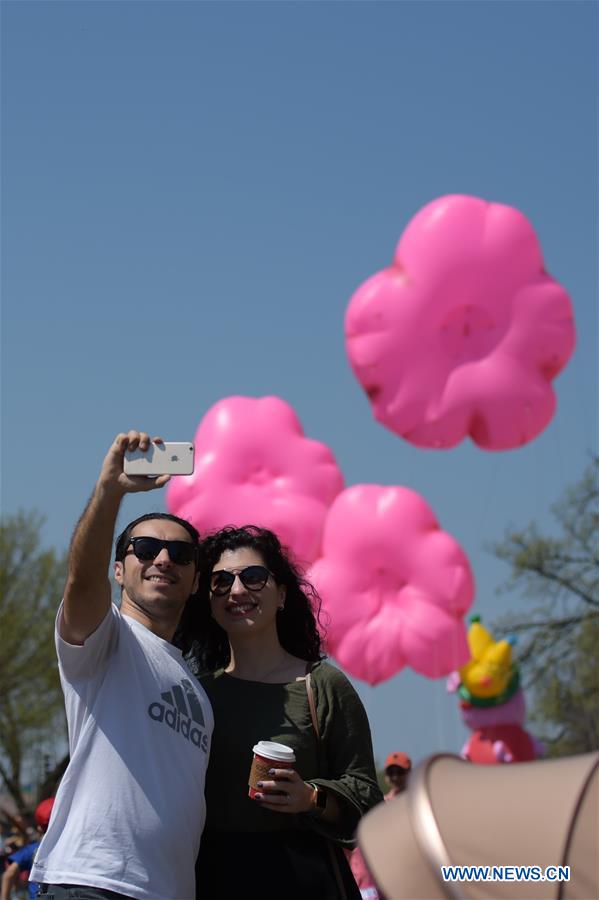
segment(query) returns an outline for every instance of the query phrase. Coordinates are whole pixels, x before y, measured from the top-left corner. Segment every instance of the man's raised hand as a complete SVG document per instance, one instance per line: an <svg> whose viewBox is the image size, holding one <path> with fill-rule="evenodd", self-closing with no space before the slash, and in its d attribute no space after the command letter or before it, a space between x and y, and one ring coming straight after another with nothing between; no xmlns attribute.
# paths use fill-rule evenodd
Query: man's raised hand
<svg viewBox="0 0 599 900"><path fill-rule="evenodd" d="M128 493L148 491L163 487L170 479L170 475L164 474L157 477L126 475L124 471L124 458L126 450L136 450L147 451L151 443L162 444L163 440L159 437L150 438L147 433L134 430L130 430L127 434L121 433L117 435L104 460L99 481L106 488L115 487L122 493Z"/></svg>

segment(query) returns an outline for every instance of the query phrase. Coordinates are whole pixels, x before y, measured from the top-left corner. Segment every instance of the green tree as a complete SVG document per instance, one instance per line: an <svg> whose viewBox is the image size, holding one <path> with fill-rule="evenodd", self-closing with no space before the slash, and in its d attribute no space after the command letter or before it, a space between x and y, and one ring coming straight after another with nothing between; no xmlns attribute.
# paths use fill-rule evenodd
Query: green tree
<svg viewBox="0 0 599 900"><path fill-rule="evenodd" d="M502 617L493 627L499 632L516 634L518 640L516 653L522 669L529 702L530 720L538 726L534 732L547 744L549 754L557 756L599 749L599 670L597 666L597 649L599 645L599 457L593 459L580 481L571 487L552 508L557 527L554 535L542 534L535 523L529 524L523 531L510 533L493 548L495 554L511 566L511 578L506 587L511 590L517 589L533 601L525 612Z"/></svg>
<svg viewBox="0 0 599 900"><path fill-rule="evenodd" d="M64 585L67 559L58 557L54 550L40 548L40 535L43 519L36 512L22 512L2 518L0 530L0 777L21 815L28 811L24 788L35 770L35 764L46 739L55 736L57 728L64 734L63 702L54 647L54 622ZM52 773L46 771L42 776L50 783Z"/></svg>
<svg viewBox="0 0 599 900"><path fill-rule="evenodd" d="M574 634L570 656L559 672L548 672L534 692L535 704L531 719L546 731L543 736L549 747L550 755L560 756L599 749L599 691L598 687L597 650L599 646L599 618L590 615L588 619Z"/></svg>

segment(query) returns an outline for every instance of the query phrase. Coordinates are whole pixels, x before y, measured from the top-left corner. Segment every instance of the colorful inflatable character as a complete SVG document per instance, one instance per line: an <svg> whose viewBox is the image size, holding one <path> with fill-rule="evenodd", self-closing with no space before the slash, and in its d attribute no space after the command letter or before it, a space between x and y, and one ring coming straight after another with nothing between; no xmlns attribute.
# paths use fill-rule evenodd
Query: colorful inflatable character
<svg viewBox="0 0 599 900"><path fill-rule="evenodd" d="M479 616L472 616L468 635L468 643L471 655L471 659L448 679L448 689L459 694L463 721L473 733L462 750L462 756L474 763L489 764L530 761L541 755L542 746L523 728L526 714L524 695L520 684L518 667L513 659L511 643L507 640L495 641L489 631L481 624Z"/></svg>

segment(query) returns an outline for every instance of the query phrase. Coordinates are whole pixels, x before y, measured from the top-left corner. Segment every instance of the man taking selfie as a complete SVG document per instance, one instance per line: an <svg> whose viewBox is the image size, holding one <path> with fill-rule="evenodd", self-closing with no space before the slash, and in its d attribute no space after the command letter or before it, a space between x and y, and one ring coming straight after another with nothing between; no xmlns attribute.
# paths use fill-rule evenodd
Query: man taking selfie
<svg viewBox="0 0 599 900"><path fill-rule="evenodd" d="M126 897L148 900L179 900L195 896L194 867L205 817L204 782L213 725L212 709L203 690L185 665L177 630L182 617L191 617L198 578L198 534L194 527L178 517L160 513L144 515L130 523L117 540L114 576L121 589L120 609L112 603L109 576L112 537L124 494L161 488L171 477L128 476L124 471L125 451L150 450L150 437L141 431L118 435L106 456L94 492L74 532L69 553L67 582L56 625L56 644L67 715L71 759L56 796L51 822L36 856L31 877L43 884L39 897L48 900L93 900Z"/></svg>

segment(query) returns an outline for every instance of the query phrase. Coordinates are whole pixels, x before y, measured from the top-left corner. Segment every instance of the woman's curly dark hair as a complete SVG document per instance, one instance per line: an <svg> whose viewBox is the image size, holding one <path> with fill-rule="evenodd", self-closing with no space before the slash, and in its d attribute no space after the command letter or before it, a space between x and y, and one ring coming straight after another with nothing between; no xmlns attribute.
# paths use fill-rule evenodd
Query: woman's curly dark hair
<svg viewBox="0 0 599 900"><path fill-rule="evenodd" d="M228 526L204 538L200 545L200 578L193 624L192 647L188 657L192 669L199 674L228 666L230 659L230 649L227 633L212 619L210 604L210 579L214 566L224 551L250 548L259 554L278 585L284 585L286 589L285 607L277 613L277 634L282 647L291 654L306 661L315 662L324 658L318 626L320 622L321 602L316 589L302 577L301 572L292 560L289 551L283 547L275 533L251 524L241 527Z"/></svg>

